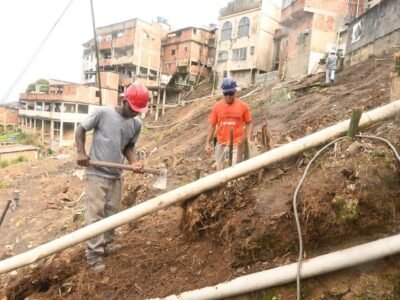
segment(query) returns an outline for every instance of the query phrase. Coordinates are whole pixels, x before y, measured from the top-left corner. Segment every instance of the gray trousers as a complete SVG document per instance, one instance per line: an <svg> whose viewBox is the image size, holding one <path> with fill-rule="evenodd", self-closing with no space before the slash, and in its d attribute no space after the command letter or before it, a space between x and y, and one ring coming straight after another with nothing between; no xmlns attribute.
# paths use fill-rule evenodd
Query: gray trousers
<svg viewBox="0 0 400 300"><path fill-rule="evenodd" d="M111 179L93 175L86 175L86 186L85 190L86 200L86 207L85 220L86 226L108 217L118 212L122 193L122 178L115 179ZM104 246L113 240L114 230L112 230L92 238L86 242L86 256L89 263L94 260L96 260L98 256L104 253Z"/></svg>
<svg viewBox="0 0 400 300"><path fill-rule="evenodd" d="M229 146L224 145L217 143L215 149L215 156L217 171L221 170L228 166L229 158ZM237 156L238 158L238 146L233 146L232 155L232 165L235 165L238 161Z"/></svg>
<svg viewBox="0 0 400 300"><path fill-rule="evenodd" d="M328 84L334 81L335 77L335 71L337 70L331 69L327 69L326 72L326 83Z"/></svg>

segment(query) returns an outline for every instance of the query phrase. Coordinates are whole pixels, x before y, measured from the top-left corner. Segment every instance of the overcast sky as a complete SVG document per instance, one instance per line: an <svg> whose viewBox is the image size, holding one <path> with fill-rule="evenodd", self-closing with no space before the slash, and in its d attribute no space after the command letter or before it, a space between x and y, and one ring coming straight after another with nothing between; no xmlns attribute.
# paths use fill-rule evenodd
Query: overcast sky
<svg viewBox="0 0 400 300"><path fill-rule="evenodd" d="M9 0L1 2L0 17L0 36L1 40L0 53L1 62L0 81L0 101L31 57L70 0ZM93 37L90 7L90 0L75 0L57 26L38 56L24 76L20 80L7 101L17 101L19 92L24 92L28 84L40 78L65 80L79 83L81 76L81 70L82 44ZM134 18L138 18L150 22L160 16L165 17L176 30L186 26L199 26L212 23L217 23L219 9L227 4L228 0L146 0L142 1L126 0L93 0L96 23L96 28L102 26Z"/></svg>

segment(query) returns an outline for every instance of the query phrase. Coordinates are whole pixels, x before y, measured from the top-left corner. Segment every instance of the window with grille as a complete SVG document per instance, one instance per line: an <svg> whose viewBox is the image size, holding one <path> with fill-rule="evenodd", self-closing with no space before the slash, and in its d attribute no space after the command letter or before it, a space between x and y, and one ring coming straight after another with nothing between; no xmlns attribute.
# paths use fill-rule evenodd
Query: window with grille
<svg viewBox="0 0 400 300"><path fill-rule="evenodd" d="M223 25L221 32L221 40L227 40L231 39L232 29L232 23L230 21L226 21Z"/></svg>
<svg viewBox="0 0 400 300"><path fill-rule="evenodd" d="M248 49L244 48L239 48L237 49L233 49L232 55L232 59L235 60L245 60L246 58L246 50Z"/></svg>
<svg viewBox="0 0 400 300"><path fill-rule="evenodd" d="M250 22L249 18L245 17L244 17L239 21L238 32L238 38L242 37L249 36Z"/></svg>

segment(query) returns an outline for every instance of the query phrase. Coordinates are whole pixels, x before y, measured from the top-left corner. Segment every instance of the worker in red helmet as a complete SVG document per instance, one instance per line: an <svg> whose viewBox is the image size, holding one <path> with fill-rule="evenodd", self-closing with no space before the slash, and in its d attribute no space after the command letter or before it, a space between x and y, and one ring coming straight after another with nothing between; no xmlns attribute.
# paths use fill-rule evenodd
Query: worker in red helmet
<svg viewBox="0 0 400 300"><path fill-rule="evenodd" d="M106 106L98 108L85 119L77 128L75 134L75 139L77 151L77 165L86 167L86 186L85 190L86 204L85 224L89 225L114 214L118 211L121 199L122 185L121 176L122 170L111 168L89 166L89 159L122 164L126 158L136 172L140 173L143 168L143 164L135 159L134 147L139 137L142 127L142 121L138 115L147 111L148 107L149 92L144 86L137 84L132 84L125 91L122 106ZM110 231L86 241L86 260L94 272L104 271L105 267L102 257L115 251L121 247L112 243L114 232ZM85 150L86 132L93 130L93 136L89 156Z"/></svg>
<svg viewBox="0 0 400 300"><path fill-rule="evenodd" d="M224 97L224 99L216 103L212 109L209 119L210 125L205 147L205 151L207 155L211 155L211 144L216 131L215 158L217 171L222 170L227 164L229 153L231 130L233 135L232 146L232 165L234 165L241 159L238 159L238 146L245 140L249 141L251 135L252 123L252 119L249 107L246 103L235 96L237 85L236 80L231 77L225 77L222 81L221 87Z"/></svg>

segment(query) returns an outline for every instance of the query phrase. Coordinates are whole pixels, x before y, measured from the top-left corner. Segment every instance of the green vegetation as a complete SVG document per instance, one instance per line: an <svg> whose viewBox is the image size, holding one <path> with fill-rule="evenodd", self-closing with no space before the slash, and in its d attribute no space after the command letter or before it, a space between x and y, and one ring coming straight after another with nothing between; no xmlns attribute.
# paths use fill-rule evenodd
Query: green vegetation
<svg viewBox="0 0 400 300"><path fill-rule="evenodd" d="M19 156L18 158L11 160L11 164L16 164L22 162L24 162L28 160L25 156Z"/></svg>
<svg viewBox="0 0 400 300"><path fill-rule="evenodd" d="M338 195L332 200L332 204L335 215L334 218L335 218L334 222L337 224L344 224L348 222L356 221L359 217L359 211L358 200L356 199L348 199L342 196Z"/></svg>
<svg viewBox="0 0 400 300"><path fill-rule="evenodd" d="M0 168L7 168L5 167L9 166L9 162L6 160L2 161L0 163Z"/></svg>
<svg viewBox="0 0 400 300"><path fill-rule="evenodd" d="M26 90L26 94L27 93L35 92L48 93L49 89L49 82L45 79L40 79L33 83L31 83L29 84Z"/></svg>
<svg viewBox="0 0 400 300"><path fill-rule="evenodd" d="M37 134L28 133L18 131L20 132L15 132L9 133L2 135L0 135L0 142L16 142L20 144L29 145L35 145L37 137Z"/></svg>
<svg viewBox="0 0 400 300"><path fill-rule="evenodd" d="M13 159L10 161L6 160L0 161L0 168L5 168L9 166L9 165L16 164L27 161L28 159L24 156L19 156L18 158L14 159Z"/></svg>
<svg viewBox="0 0 400 300"><path fill-rule="evenodd" d="M22 132L17 136L17 142L21 144L28 145L34 145L36 141L37 137L37 134L34 134Z"/></svg>

